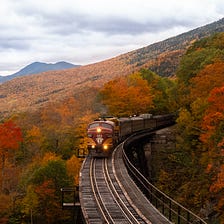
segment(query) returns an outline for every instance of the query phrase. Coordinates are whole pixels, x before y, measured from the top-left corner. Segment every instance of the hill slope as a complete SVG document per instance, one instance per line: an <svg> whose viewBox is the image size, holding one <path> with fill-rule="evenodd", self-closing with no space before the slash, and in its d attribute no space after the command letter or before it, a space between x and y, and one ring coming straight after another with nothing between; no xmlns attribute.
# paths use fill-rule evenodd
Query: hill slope
<svg viewBox="0 0 224 224"><path fill-rule="evenodd" d="M190 45L197 40L213 34L219 32L224 32L224 18L218 21L198 28L190 31L171 38L165 40L131 52L125 55L129 58L129 64L134 64L139 67L142 66L146 67L153 71L162 76L170 76L174 74L179 63L179 59Z"/></svg>
<svg viewBox="0 0 224 224"><path fill-rule="evenodd" d="M11 75L5 76L0 76L0 83L2 83L6 81L8 81L16 77L21 76L33 74L36 74L41 73L46 71L57 70L69 69L70 68L77 67L80 65L76 65L69 63L65 62L61 61L63 62L58 62L54 64L50 63L36 62L30 64L23 68L19 71Z"/></svg>
<svg viewBox="0 0 224 224"><path fill-rule="evenodd" d="M194 41L217 32L224 32L224 19L221 20L168 39L128 53L97 63L61 71L51 71L36 75L26 76L14 79L10 81L0 85L0 112L2 116L15 112L30 110L35 110L45 105L49 102L57 102L72 95L75 95L89 88L96 87L100 87L105 83L112 79L129 74L142 68L149 68L162 76L170 76L174 74L179 62L180 58L186 50Z"/></svg>

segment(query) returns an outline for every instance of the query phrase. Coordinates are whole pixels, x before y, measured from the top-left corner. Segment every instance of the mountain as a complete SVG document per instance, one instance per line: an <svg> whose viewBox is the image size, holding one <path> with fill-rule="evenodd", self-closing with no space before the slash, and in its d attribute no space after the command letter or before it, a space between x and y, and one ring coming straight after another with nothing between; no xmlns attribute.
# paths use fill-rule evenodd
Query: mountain
<svg viewBox="0 0 224 224"><path fill-rule="evenodd" d="M123 56L127 58L127 62L138 67L146 67L153 71L162 76L170 76L174 75L178 65L181 57L185 52L188 47L195 41L216 33L220 32L224 32L224 18L220 19L220 20L184 33L174 37L164 40L145 47L131 52Z"/></svg>
<svg viewBox="0 0 224 224"><path fill-rule="evenodd" d="M63 62L58 62L54 64L50 63L36 62L30 64L23 68L19 71L11 75L5 76L0 76L0 83L2 83L6 81L8 81L14 78L19 76L23 76L27 75L36 74L48 71L55 70L60 70L72 68L77 67L80 65L76 65L62 61Z"/></svg>
<svg viewBox="0 0 224 224"><path fill-rule="evenodd" d="M191 44L197 40L208 36L218 32L224 32L224 18L215 22L179 35L150 45L104 61L96 63L65 70L50 71L42 73L36 75L24 76L11 80L0 85L0 116L6 116L10 114L30 110L28 111L34 110L35 111L45 106L49 103L61 102L62 100L71 96L78 96L85 91L90 93L91 90L102 87L103 84L117 77L127 75L139 70L142 68L150 69L162 76L172 76L174 75L182 55L183 55ZM95 94L97 91L91 91Z"/></svg>

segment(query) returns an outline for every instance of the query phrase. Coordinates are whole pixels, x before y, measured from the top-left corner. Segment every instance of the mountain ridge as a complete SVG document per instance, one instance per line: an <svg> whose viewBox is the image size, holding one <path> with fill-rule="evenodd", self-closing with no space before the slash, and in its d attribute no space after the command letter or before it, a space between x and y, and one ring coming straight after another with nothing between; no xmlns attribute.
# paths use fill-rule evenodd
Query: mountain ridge
<svg viewBox="0 0 224 224"><path fill-rule="evenodd" d="M151 70L162 76L167 76L169 77L174 75L182 55L186 52L187 48L195 41L213 34L217 32L224 32L224 18L218 21L176 36L147 46L112 58L107 60L79 67L58 71L50 71L34 75L20 77L16 79L11 80L0 85L0 108L5 108L0 111L0 115L5 116L9 114L29 110L36 110L47 105L49 102L61 102L62 100L71 96L76 96L83 91L88 91L88 88L99 88L103 86L103 84L115 78L133 73L143 68Z"/></svg>
<svg viewBox="0 0 224 224"><path fill-rule="evenodd" d="M0 83L2 83L10 80L16 77L28 75L36 74L48 71L57 70L61 70L68 69L80 66L81 65L74 65L74 64L63 61L59 61L61 62L52 63L36 62L34 62L24 67L17 72L7 76L0 76Z"/></svg>
<svg viewBox="0 0 224 224"><path fill-rule="evenodd" d="M179 62L179 58L192 43L200 39L219 32L224 32L224 18L220 19L220 20L194 29L183 33L152 44L142 48L129 52L129 53L133 54L130 63L134 63L138 62L140 66L144 64L149 66L148 68L162 76L170 76L174 75L176 69ZM177 60L175 64L171 70L167 72L165 68L155 60L160 60L163 53L169 52L169 55L166 55L166 60L162 62L169 65L171 58ZM147 62L148 59L152 60L151 63Z"/></svg>

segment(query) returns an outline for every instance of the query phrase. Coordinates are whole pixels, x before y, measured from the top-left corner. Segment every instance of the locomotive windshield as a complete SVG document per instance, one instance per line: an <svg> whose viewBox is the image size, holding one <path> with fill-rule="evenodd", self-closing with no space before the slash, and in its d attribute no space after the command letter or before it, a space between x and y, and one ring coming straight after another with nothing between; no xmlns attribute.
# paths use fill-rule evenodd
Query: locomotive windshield
<svg viewBox="0 0 224 224"><path fill-rule="evenodd" d="M89 125L89 128L94 128L99 127L99 123L93 123Z"/></svg>
<svg viewBox="0 0 224 224"><path fill-rule="evenodd" d="M105 128L112 129L113 128L112 125L105 123L101 123L101 126Z"/></svg>
<svg viewBox="0 0 224 224"><path fill-rule="evenodd" d="M110 124L106 123L96 122L97 123L93 123L89 125L90 130L92 128L102 127L110 129L113 129L113 126Z"/></svg>

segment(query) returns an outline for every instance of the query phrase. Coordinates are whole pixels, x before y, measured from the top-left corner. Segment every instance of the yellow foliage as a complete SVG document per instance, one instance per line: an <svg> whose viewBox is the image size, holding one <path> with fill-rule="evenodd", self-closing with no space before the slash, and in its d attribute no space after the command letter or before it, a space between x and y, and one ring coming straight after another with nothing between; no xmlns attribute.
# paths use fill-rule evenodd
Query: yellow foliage
<svg viewBox="0 0 224 224"><path fill-rule="evenodd" d="M34 125L31 129L27 131L26 138L30 140L29 141L37 143L41 141L40 140L42 136L40 129L40 128Z"/></svg>
<svg viewBox="0 0 224 224"><path fill-rule="evenodd" d="M45 165L50 161L56 161L60 159L60 156L58 156L54 153L50 152L49 152L45 153L45 154L42 160L42 164Z"/></svg>
<svg viewBox="0 0 224 224"><path fill-rule="evenodd" d="M79 173L81 165L80 161L74 154L69 160L68 159L66 163L67 171L69 176L73 177L74 183L74 185L78 185L79 177Z"/></svg>

